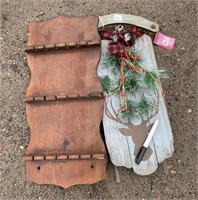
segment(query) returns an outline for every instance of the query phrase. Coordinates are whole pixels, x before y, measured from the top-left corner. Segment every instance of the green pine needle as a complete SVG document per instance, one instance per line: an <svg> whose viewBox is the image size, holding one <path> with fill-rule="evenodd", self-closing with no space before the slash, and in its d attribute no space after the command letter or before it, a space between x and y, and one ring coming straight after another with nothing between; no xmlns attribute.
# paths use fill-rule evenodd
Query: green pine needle
<svg viewBox="0 0 198 200"><path fill-rule="evenodd" d="M152 103L147 100L148 99L142 98L138 105L139 114L140 112L142 116L148 116L149 111L151 104Z"/></svg>
<svg viewBox="0 0 198 200"><path fill-rule="evenodd" d="M133 72L132 68L127 66L127 62L125 62L125 68L124 72L125 78L125 85L124 83L125 89L126 97L131 94L135 97L137 97L136 101L132 101L127 99L127 110L119 110L119 117L122 121L126 122L131 118L149 117L157 112L159 106L156 100L156 96L155 95L157 87L158 82L155 80L159 80L161 78L168 78L165 70L161 69L160 70L156 69L149 71L147 70L144 74L142 71L143 68L138 63L142 63L143 59L138 51L136 53L132 49L131 54L134 55L134 53L141 56L139 61L135 62L131 57L130 60L138 70L140 73ZM121 63L120 59L120 55L113 55L109 56L106 56L103 63L103 68L108 69L111 75L107 75L100 78L103 87L105 91L109 94L113 94L121 96L118 90L120 86L120 73L121 69L120 65ZM118 78L116 81L109 78L113 75ZM122 88L119 89L122 91ZM121 106L121 101L120 104Z"/></svg>
<svg viewBox="0 0 198 200"><path fill-rule="evenodd" d="M138 89L138 83L136 79L135 80L133 76L129 76L131 77L127 77L125 83L125 87L126 91L133 93L134 91Z"/></svg>
<svg viewBox="0 0 198 200"><path fill-rule="evenodd" d="M127 110L119 111L119 115L120 119L124 122L128 121L129 118L134 117L139 117L138 109L137 108L138 104L136 102L129 100L131 101L127 101Z"/></svg>
<svg viewBox="0 0 198 200"><path fill-rule="evenodd" d="M119 112L119 116L122 121L126 121L130 118L137 118L142 117L144 116L149 118L155 112L156 112L158 107L154 100L155 99L149 99L145 97L141 97L143 98L139 101L141 102L130 101L132 100L128 101L127 102L127 110L121 111Z"/></svg>
<svg viewBox="0 0 198 200"><path fill-rule="evenodd" d="M156 90L156 81L159 77L157 73L154 71L148 71L150 72L146 71L145 74L144 81L148 88L148 89L155 90Z"/></svg>
<svg viewBox="0 0 198 200"><path fill-rule="evenodd" d="M104 77L100 77L100 80L102 84L104 90L108 93L110 92L111 84L112 86L112 80L108 77L110 76L102 76Z"/></svg>
<svg viewBox="0 0 198 200"><path fill-rule="evenodd" d="M120 70L120 60L118 56L116 55L117 56L111 55L113 56L105 56L103 66L105 67L103 68L110 69L111 71L114 75L118 75L118 74Z"/></svg>
<svg viewBox="0 0 198 200"><path fill-rule="evenodd" d="M118 81L114 81L110 78L108 77L110 76L105 75L107 76L100 77L100 80L102 84L104 90L108 93L110 93L114 91L119 88L119 79Z"/></svg>

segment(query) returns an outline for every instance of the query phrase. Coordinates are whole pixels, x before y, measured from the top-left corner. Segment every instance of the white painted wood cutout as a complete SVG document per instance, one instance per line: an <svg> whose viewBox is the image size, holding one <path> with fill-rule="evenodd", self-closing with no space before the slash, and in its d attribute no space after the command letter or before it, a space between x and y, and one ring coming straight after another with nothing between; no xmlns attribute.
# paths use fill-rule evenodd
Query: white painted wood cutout
<svg viewBox="0 0 198 200"><path fill-rule="evenodd" d="M131 121L127 124L122 123L116 120L116 112L119 108L119 98L114 94L110 96L106 97L103 115L103 121L105 137L106 142L108 150L112 163L117 166L123 166L127 168L132 168L136 174L143 175L147 175L151 174L157 170L158 164L162 162L167 158L171 157L173 153L174 149L173 144L173 136L169 120L165 103L164 99L159 90L159 111L154 118L150 119L151 124L156 118L159 120L159 124L152 140L150 144L150 148L152 149L152 153L148 160L142 161L138 166L135 162L135 158L134 151L135 147L134 138L136 137L131 138L135 133L133 129L133 125ZM150 70L158 67L157 66L155 56L151 39L148 35L145 34L136 40L135 46L133 48L140 49L142 48L141 55L144 59L142 64ZM108 70L103 67L103 61L106 54L107 56L107 50L108 40L101 40L101 58L98 67L98 76L110 75ZM126 136L124 133L123 135L124 129L130 132L130 136ZM137 124L141 123L143 121L139 121Z"/></svg>

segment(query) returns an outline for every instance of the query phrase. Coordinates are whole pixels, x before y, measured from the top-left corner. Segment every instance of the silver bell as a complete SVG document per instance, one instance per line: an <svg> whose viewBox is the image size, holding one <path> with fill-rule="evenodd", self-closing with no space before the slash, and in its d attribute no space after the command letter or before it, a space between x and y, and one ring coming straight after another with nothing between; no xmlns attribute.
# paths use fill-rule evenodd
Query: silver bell
<svg viewBox="0 0 198 200"><path fill-rule="evenodd" d="M124 29L123 25L119 25L115 27L115 30L118 32L116 33L121 33Z"/></svg>
<svg viewBox="0 0 198 200"><path fill-rule="evenodd" d="M114 34L112 39L115 44L118 40L118 37L116 33L115 36Z"/></svg>
<svg viewBox="0 0 198 200"><path fill-rule="evenodd" d="M124 33L124 38L125 42L127 42L131 40L131 36L130 33L126 33L125 35Z"/></svg>

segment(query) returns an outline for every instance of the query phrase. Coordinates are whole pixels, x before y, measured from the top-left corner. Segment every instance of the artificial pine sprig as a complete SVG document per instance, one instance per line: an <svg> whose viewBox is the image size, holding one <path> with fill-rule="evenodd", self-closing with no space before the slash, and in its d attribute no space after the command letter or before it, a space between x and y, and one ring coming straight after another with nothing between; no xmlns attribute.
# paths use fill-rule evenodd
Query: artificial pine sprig
<svg viewBox="0 0 198 200"><path fill-rule="evenodd" d="M107 76L101 76L100 79L101 82L104 90L108 95L114 94L113 93L120 88L119 83L119 81L115 81L110 78L110 77L106 75Z"/></svg>
<svg viewBox="0 0 198 200"><path fill-rule="evenodd" d="M163 96L165 95L161 85L160 78L168 78L164 70L159 70L157 69L149 71L142 63L142 59L138 52L130 51L120 55L116 54L117 55L106 56L104 60L103 67L104 67L117 77L116 80L111 79L108 75L100 78L102 84L104 89L108 93L106 95L119 94L120 98L120 110L119 114L120 118L124 120L131 117L150 117L154 113L155 113L158 108L156 101L156 96L155 96L157 89L158 84ZM139 101L129 101L126 97L130 94L139 96ZM143 94L150 94L149 98Z"/></svg>
<svg viewBox="0 0 198 200"><path fill-rule="evenodd" d="M119 116L123 121L127 121L128 118L138 118L147 117L147 118L151 116L154 112L157 112L157 107L158 109L157 103L155 101L151 101L149 98L143 97L142 98L139 102L128 100L130 101L127 101L128 108L128 112L121 110L119 112Z"/></svg>
<svg viewBox="0 0 198 200"><path fill-rule="evenodd" d="M153 71L147 71L145 72L144 81L145 83L149 89L154 90L156 89L156 80L158 79L158 75Z"/></svg>
<svg viewBox="0 0 198 200"><path fill-rule="evenodd" d="M142 72L146 72L146 75L149 75L145 80L145 82L148 81L148 86L155 90L156 88L155 83L158 83L159 86L163 96L165 96L165 92L162 88L161 81L160 83L160 78L168 78L167 77L167 75L165 73L165 70L156 70L156 73L152 71L148 71L141 63L142 62L137 61L140 59L137 59L139 56L133 54L133 52L129 52L129 56L133 59L135 63L139 65L142 69ZM149 76L153 79L153 81L149 80ZM165 75L166 75L166 77L164 76Z"/></svg>
<svg viewBox="0 0 198 200"><path fill-rule="evenodd" d="M126 77L125 86L125 88L127 92L131 92L132 93L137 90L139 85L138 86L138 81L133 77L135 76L130 75L132 76Z"/></svg>
<svg viewBox="0 0 198 200"><path fill-rule="evenodd" d="M104 68L111 70L111 72L115 75L117 75L120 71L120 60L118 56L117 55L109 56L107 54L104 58L103 65Z"/></svg>

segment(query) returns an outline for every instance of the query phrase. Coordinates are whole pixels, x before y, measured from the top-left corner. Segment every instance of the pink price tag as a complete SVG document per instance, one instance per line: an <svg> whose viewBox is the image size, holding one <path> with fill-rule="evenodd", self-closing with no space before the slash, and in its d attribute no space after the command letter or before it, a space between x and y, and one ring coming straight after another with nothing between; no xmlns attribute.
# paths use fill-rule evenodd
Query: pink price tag
<svg viewBox="0 0 198 200"><path fill-rule="evenodd" d="M170 51L172 51L173 47L174 49L175 38L169 37L159 32L157 32L155 36L154 43L155 44Z"/></svg>

